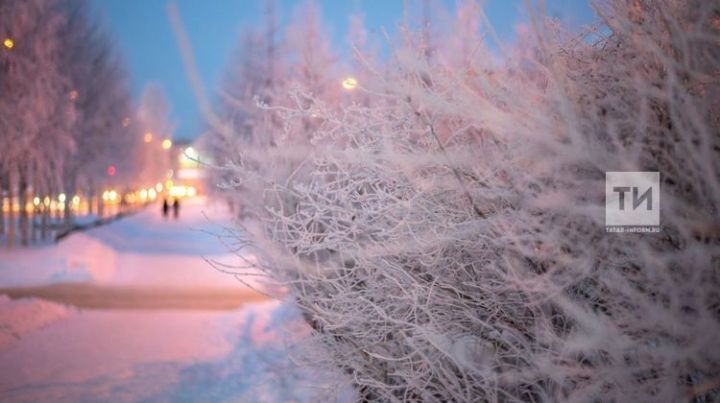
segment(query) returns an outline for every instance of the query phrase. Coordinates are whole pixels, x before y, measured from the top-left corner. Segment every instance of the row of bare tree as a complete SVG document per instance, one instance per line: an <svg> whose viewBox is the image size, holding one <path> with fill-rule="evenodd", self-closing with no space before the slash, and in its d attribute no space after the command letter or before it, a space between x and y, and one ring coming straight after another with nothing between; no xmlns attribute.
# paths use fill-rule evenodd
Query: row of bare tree
<svg viewBox="0 0 720 403"><path fill-rule="evenodd" d="M0 0L0 35L3 45L0 49L0 119L0 205L4 204L4 212L0 217L0 235L5 234L9 245L15 244L17 225L21 244L26 245L37 236L36 226L41 238L47 238L50 209L45 200L56 200L59 194L66 194L62 225L69 226L73 220L72 198L77 194L90 201L97 199L106 186L125 186L134 179L140 164L135 157L142 140L142 129L134 117L127 78L119 56L109 35L84 0Z"/></svg>

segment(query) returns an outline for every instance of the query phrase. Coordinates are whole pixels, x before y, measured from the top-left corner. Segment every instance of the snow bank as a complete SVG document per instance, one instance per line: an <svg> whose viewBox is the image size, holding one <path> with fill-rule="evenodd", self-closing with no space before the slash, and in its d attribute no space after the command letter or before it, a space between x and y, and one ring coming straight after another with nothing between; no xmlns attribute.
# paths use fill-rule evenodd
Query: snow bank
<svg viewBox="0 0 720 403"><path fill-rule="evenodd" d="M231 221L227 210L217 205L208 205L206 199L185 200L179 219L163 219L156 205L151 206L137 214L98 228L72 234L58 244L15 250L0 249L0 287L30 286L66 282L88 282L108 284L180 287L184 286L227 287L236 287L241 284L232 276L221 271L232 271L240 262L238 257L229 251L231 247L219 241L225 230L223 224Z"/></svg>
<svg viewBox="0 0 720 403"><path fill-rule="evenodd" d="M234 401L273 402L352 401L351 390L333 374L297 364L293 358L296 348L291 344L303 340L309 330L292 305L275 301L247 305L237 310L228 312L206 311L82 311L65 320L34 332L0 351L0 401L51 401L62 402L96 400L127 401ZM338 383L341 393L335 394Z"/></svg>
<svg viewBox="0 0 720 403"><path fill-rule="evenodd" d="M113 277L116 270L116 252L102 242L84 233L76 233L57 245L51 245L35 248L0 251L0 284L4 287L38 285L62 282L106 281Z"/></svg>
<svg viewBox="0 0 720 403"><path fill-rule="evenodd" d="M16 300L12 300L6 295L0 295L0 349L19 339L26 334L65 317L73 312L66 307L55 303L33 298Z"/></svg>

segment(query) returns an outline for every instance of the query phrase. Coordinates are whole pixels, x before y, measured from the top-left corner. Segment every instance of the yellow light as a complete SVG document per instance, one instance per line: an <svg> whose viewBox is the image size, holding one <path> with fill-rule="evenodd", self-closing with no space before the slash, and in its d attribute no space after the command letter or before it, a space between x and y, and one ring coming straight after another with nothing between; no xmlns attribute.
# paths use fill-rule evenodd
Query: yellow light
<svg viewBox="0 0 720 403"><path fill-rule="evenodd" d="M50 198L46 196L43 201L43 204L46 206L50 206L51 202L51 199Z"/></svg>
<svg viewBox="0 0 720 403"><path fill-rule="evenodd" d="M108 191L104 191L102 194L102 198L104 201L108 201L109 199L109 193Z"/></svg>
<svg viewBox="0 0 720 403"><path fill-rule="evenodd" d="M197 189L194 187L191 186L187 188L187 195L190 197L194 197L197 193Z"/></svg>
<svg viewBox="0 0 720 403"><path fill-rule="evenodd" d="M155 189L150 188L147 192L149 197L151 200L155 200L157 196Z"/></svg>
<svg viewBox="0 0 720 403"><path fill-rule="evenodd" d="M58 201L62 203L64 203L66 200L66 195L63 193L62 193L58 195Z"/></svg>
<svg viewBox="0 0 720 403"><path fill-rule="evenodd" d="M357 87L358 83L356 79L352 77L348 77L342 81L342 87L347 90L353 90Z"/></svg>
<svg viewBox="0 0 720 403"><path fill-rule="evenodd" d="M169 190L171 190L173 186L173 181L171 180L167 180L165 183L165 188Z"/></svg>
<svg viewBox="0 0 720 403"><path fill-rule="evenodd" d="M34 197L33 200L33 205L38 206L39 206L41 201L39 197Z"/></svg>
<svg viewBox="0 0 720 403"><path fill-rule="evenodd" d="M58 208L59 210L64 211L65 209L65 203L62 203L62 202L58 204Z"/></svg>
<svg viewBox="0 0 720 403"><path fill-rule="evenodd" d="M155 190L158 192L162 192L163 188L163 184L161 183L157 183L155 186Z"/></svg>
<svg viewBox="0 0 720 403"><path fill-rule="evenodd" d="M151 142L153 138L153 134L150 132L146 132L144 135L144 141L145 143L149 143Z"/></svg>
<svg viewBox="0 0 720 403"><path fill-rule="evenodd" d="M8 38L6 38L5 40L4 38L3 45L8 49L12 49L14 46L14 42L12 39Z"/></svg>
<svg viewBox="0 0 720 403"><path fill-rule="evenodd" d="M198 165L199 155L196 150L192 147L187 147L179 156L179 161L182 167L187 168L195 167Z"/></svg>
<svg viewBox="0 0 720 403"><path fill-rule="evenodd" d="M144 189L142 189L139 195L141 200L144 201L147 199L148 195L147 191Z"/></svg>
<svg viewBox="0 0 720 403"><path fill-rule="evenodd" d="M118 195L116 191L114 190L112 190L108 193L108 197L110 201L114 201L116 200Z"/></svg>
<svg viewBox="0 0 720 403"><path fill-rule="evenodd" d="M172 146L172 141L169 139L164 139L162 142L162 148L166 150L169 150Z"/></svg>
<svg viewBox="0 0 720 403"><path fill-rule="evenodd" d="M80 197L76 195L72 197L72 204L76 206L80 204Z"/></svg>
<svg viewBox="0 0 720 403"><path fill-rule="evenodd" d="M187 192L187 190L185 186L178 185L180 186L175 186L171 188L169 194L174 197L182 197L186 196Z"/></svg>

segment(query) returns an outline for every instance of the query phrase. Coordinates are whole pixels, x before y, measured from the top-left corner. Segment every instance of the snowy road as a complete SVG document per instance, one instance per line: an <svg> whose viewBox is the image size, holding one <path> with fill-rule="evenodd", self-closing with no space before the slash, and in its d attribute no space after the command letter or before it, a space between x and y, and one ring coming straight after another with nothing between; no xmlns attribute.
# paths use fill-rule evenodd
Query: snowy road
<svg viewBox="0 0 720 403"><path fill-rule="evenodd" d="M329 400L323 390L334 383L332 377L294 364L286 342L302 338L309 330L295 310L288 304L272 301L244 286L235 278L212 267L206 259L233 265L239 260L215 237L229 221L228 214L219 206L206 206L200 201L185 204L178 220L162 218L154 206L133 216L100 228L73 235L59 244L17 251L0 251L0 295L0 325L0 401L22 402L51 400L61 402L90 401L256 401L264 402Z"/></svg>

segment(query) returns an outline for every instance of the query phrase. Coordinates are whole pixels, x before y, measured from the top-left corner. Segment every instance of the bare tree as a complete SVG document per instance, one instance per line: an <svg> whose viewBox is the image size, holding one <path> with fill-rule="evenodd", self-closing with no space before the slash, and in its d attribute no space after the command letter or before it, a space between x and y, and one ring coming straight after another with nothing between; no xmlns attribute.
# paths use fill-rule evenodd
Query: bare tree
<svg viewBox="0 0 720 403"><path fill-rule="evenodd" d="M131 156L139 138L125 122L130 117L130 101L125 78L111 43L103 29L95 22L86 2L79 0L31 0L22 2L0 1L0 33L6 42L0 56L1 75L0 82L4 96L0 100L0 144L5 152L0 165L3 192L7 192L10 203L8 242L11 246L15 239L15 203L19 210L20 242L25 245L36 236L34 220L38 213L42 214L42 236L46 237L49 218L50 200L66 192L66 201L58 200L58 210L64 210L67 223L71 223L71 199L83 186L92 195L108 164L127 164L127 169L117 171L128 173L134 167ZM29 198L31 193L36 197L33 204Z"/></svg>

